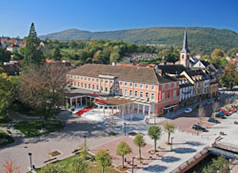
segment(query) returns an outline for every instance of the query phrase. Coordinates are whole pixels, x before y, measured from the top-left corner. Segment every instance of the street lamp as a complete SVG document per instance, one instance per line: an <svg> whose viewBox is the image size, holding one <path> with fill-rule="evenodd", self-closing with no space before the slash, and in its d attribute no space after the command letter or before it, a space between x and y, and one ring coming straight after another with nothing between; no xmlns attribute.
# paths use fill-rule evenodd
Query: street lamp
<svg viewBox="0 0 238 173"><path fill-rule="evenodd" d="M126 123L124 123L124 136L126 136Z"/></svg>
<svg viewBox="0 0 238 173"><path fill-rule="evenodd" d="M132 173L134 173L134 161L135 157L132 157Z"/></svg>
<svg viewBox="0 0 238 173"><path fill-rule="evenodd" d="M87 138L87 135L82 136L84 137L84 145L87 146L87 140L86 142Z"/></svg>
<svg viewBox="0 0 238 173"><path fill-rule="evenodd" d="M171 152L172 150L173 141L174 137L171 137L171 141L170 150Z"/></svg>
<svg viewBox="0 0 238 173"><path fill-rule="evenodd" d="M33 169L32 162L32 153L28 153L30 162L30 171L34 170Z"/></svg>

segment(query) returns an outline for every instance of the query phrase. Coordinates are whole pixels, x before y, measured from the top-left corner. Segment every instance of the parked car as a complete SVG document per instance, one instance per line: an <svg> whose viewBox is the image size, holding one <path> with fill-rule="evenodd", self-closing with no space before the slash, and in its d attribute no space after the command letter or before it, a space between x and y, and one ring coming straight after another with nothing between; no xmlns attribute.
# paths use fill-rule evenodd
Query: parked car
<svg viewBox="0 0 238 173"><path fill-rule="evenodd" d="M233 113L237 111L238 110L232 109L231 108L231 112L233 112Z"/></svg>
<svg viewBox="0 0 238 173"><path fill-rule="evenodd" d="M226 116L230 116L230 113L227 111L223 109L222 109L218 112L223 112Z"/></svg>
<svg viewBox="0 0 238 173"><path fill-rule="evenodd" d="M188 113L192 112L192 108L186 108L184 111L184 113Z"/></svg>
<svg viewBox="0 0 238 173"><path fill-rule="evenodd" d="M218 118L225 119L226 117L226 116L224 112L217 112L215 116Z"/></svg>
<svg viewBox="0 0 238 173"><path fill-rule="evenodd" d="M207 132L208 130L205 128L199 125L195 124L192 126L192 129L199 131Z"/></svg>
<svg viewBox="0 0 238 173"><path fill-rule="evenodd" d="M208 122L216 123L216 124L221 122L216 119L211 117L211 118L208 119Z"/></svg>

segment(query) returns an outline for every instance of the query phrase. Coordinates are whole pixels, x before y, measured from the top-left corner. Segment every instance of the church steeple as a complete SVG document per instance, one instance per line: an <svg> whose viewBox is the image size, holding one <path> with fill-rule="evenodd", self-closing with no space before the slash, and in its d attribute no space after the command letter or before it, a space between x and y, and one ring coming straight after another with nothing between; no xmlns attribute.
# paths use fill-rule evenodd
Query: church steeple
<svg viewBox="0 0 238 173"><path fill-rule="evenodd" d="M184 31L184 38L183 43L183 47L181 51L182 52L189 52L187 42L187 26Z"/></svg>
<svg viewBox="0 0 238 173"><path fill-rule="evenodd" d="M187 28L185 28L184 33L183 47L182 48L180 52L180 64L181 64L188 68L189 66L189 53L187 41Z"/></svg>

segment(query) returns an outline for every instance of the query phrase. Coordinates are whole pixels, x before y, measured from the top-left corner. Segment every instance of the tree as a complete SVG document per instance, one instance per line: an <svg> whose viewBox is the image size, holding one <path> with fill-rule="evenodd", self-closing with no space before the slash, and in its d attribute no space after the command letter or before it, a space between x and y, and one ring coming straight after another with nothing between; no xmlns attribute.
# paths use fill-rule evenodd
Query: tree
<svg viewBox="0 0 238 173"><path fill-rule="evenodd" d="M27 68L20 78L19 87L18 93L20 101L31 106L38 114L42 116L46 124L48 119L59 112L60 108L64 103L64 99L66 92L65 88L66 84L66 76L67 68L62 64L45 64L41 66L37 66L33 65L31 67Z"/></svg>
<svg viewBox="0 0 238 173"><path fill-rule="evenodd" d="M150 136L153 141L154 139L154 151L156 152L157 151L156 148L157 140L159 140L161 136L162 132L162 129L158 126L154 125L150 127L148 131L148 135Z"/></svg>
<svg viewBox="0 0 238 173"><path fill-rule="evenodd" d="M141 161L141 147L147 146L146 145L145 141L142 135L141 134L137 134L134 140L134 144L139 147L139 158Z"/></svg>
<svg viewBox="0 0 238 173"><path fill-rule="evenodd" d="M42 52L39 45L40 44L40 40L38 39L37 34L35 30L34 23L32 23L31 26L29 34L27 38L27 40L24 54L23 65L24 69L31 65L32 64L38 65L42 62L43 56Z"/></svg>
<svg viewBox="0 0 238 173"><path fill-rule="evenodd" d="M230 173L229 163L228 160L227 160L223 157L218 157L217 159L213 159L211 164L210 164L201 171L204 173L215 173L219 171L219 173Z"/></svg>
<svg viewBox="0 0 238 173"><path fill-rule="evenodd" d="M0 117L4 117L6 116L7 110L12 100L14 92L12 83L11 80L12 82L12 77L7 76L7 74L5 73L1 73L0 71L0 99L1 97L0 102Z"/></svg>
<svg viewBox="0 0 238 173"><path fill-rule="evenodd" d="M20 166L17 166L13 160L9 160L5 161L6 162L2 165L4 172L5 173L20 173Z"/></svg>
<svg viewBox="0 0 238 173"><path fill-rule="evenodd" d="M105 150L101 150L97 152L95 158L95 159L97 162L102 168L102 173L104 173L104 169L107 167L111 166L111 157Z"/></svg>
<svg viewBox="0 0 238 173"><path fill-rule="evenodd" d="M215 59L224 57L224 51L222 49L218 48L217 48L215 49L214 49L211 55L212 58Z"/></svg>
<svg viewBox="0 0 238 173"><path fill-rule="evenodd" d="M198 114L199 112L199 124L202 125L203 123L203 118L205 115L205 110L203 106L200 106L199 109Z"/></svg>
<svg viewBox="0 0 238 173"><path fill-rule="evenodd" d="M88 164L85 160L78 158L80 159L78 159L73 162L72 168L72 172L75 173L87 173L88 168Z"/></svg>
<svg viewBox="0 0 238 173"><path fill-rule="evenodd" d="M224 72L223 74L220 78L220 80L219 78L221 84L228 88L232 89L233 87L234 86L238 84L238 72L236 68L236 64L232 63L229 63L226 67Z"/></svg>
<svg viewBox="0 0 238 173"><path fill-rule="evenodd" d="M170 144L170 139L171 133L174 133L175 126L171 123L167 123L165 124L164 125L164 129L166 133L167 131L168 135L168 144Z"/></svg>
<svg viewBox="0 0 238 173"><path fill-rule="evenodd" d="M11 52L8 51L0 46L0 65L4 62L8 62L10 60L11 56Z"/></svg>
<svg viewBox="0 0 238 173"><path fill-rule="evenodd" d="M123 141L119 144L118 144L116 152L116 154L122 157L122 168L124 168L124 156L131 153L132 151L130 147L126 142Z"/></svg>
<svg viewBox="0 0 238 173"><path fill-rule="evenodd" d="M59 48L55 48L53 51L53 55L52 55L54 60L61 60L61 56L60 49Z"/></svg>

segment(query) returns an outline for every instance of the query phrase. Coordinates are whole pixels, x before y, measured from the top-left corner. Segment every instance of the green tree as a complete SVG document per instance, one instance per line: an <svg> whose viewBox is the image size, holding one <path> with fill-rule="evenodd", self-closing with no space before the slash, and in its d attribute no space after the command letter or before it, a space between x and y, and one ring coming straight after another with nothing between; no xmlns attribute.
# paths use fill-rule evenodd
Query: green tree
<svg viewBox="0 0 238 173"><path fill-rule="evenodd" d="M141 134L137 134L134 140L134 143L137 147L138 145L139 151L139 158L141 161L141 147L147 146L146 145L145 141L142 135Z"/></svg>
<svg viewBox="0 0 238 173"><path fill-rule="evenodd" d="M161 136L162 132L162 129L158 126L153 125L153 126L150 127L148 131L148 134L153 141L154 139L154 150L156 153L157 149L156 151L157 140L159 140Z"/></svg>
<svg viewBox="0 0 238 173"><path fill-rule="evenodd" d="M53 59L56 60L61 60L61 56L60 49L59 48L55 48L53 51Z"/></svg>
<svg viewBox="0 0 238 173"><path fill-rule="evenodd" d="M10 60L11 56L11 52L8 51L0 46L0 65L4 62L8 62Z"/></svg>
<svg viewBox="0 0 238 173"><path fill-rule="evenodd" d="M168 135L168 144L170 144L170 139L171 133L174 133L175 128L174 124L170 123L166 123L165 125L164 123L164 129L166 133L167 131Z"/></svg>
<svg viewBox="0 0 238 173"><path fill-rule="evenodd" d="M122 157L122 168L124 168L124 156L131 153L132 151L130 147L126 142L123 141L119 144L118 144L116 152L116 154Z"/></svg>
<svg viewBox="0 0 238 173"><path fill-rule="evenodd" d="M38 65L42 62L43 56L42 52L39 45L40 41L35 30L34 23L32 23L31 26L29 34L27 38L27 40L24 55L23 63L23 67L26 68L32 64Z"/></svg>
<svg viewBox="0 0 238 173"><path fill-rule="evenodd" d="M218 48L217 48L215 49L214 49L211 55L212 58L215 59L224 57L224 51L222 49Z"/></svg>
<svg viewBox="0 0 238 173"><path fill-rule="evenodd" d="M102 173L104 173L104 169L107 167L111 166L111 157L105 150L101 150L97 152L95 158L95 159L97 162L102 168Z"/></svg>
<svg viewBox="0 0 238 173"><path fill-rule="evenodd" d="M236 47L231 49L227 52L227 56L231 57L235 57L238 55L236 55L238 52L238 47Z"/></svg>
<svg viewBox="0 0 238 173"><path fill-rule="evenodd" d="M1 97L0 102L0 117L2 117L2 118L6 116L7 112L7 110L12 100L14 92L13 93L13 88L11 80L12 80L12 77L8 77L6 73L0 73L0 99Z"/></svg>
<svg viewBox="0 0 238 173"><path fill-rule="evenodd" d="M228 160L227 160L223 157L218 157L217 159L213 159L211 164L210 164L205 168L201 171L204 173L218 173L216 172L223 173L230 173L229 164Z"/></svg>
<svg viewBox="0 0 238 173"><path fill-rule="evenodd" d="M229 87L230 89L234 88L232 87L238 84L238 72L236 68L236 64L230 63L226 66L226 67L224 72L222 76L221 76L219 80L221 84L228 88Z"/></svg>
<svg viewBox="0 0 238 173"><path fill-rule="evenodd" d="M88 164L85 160L78 158L80 159L77 159L73 162L72 167L72 172L75 173L87 173L88 168Z"/></svg>

